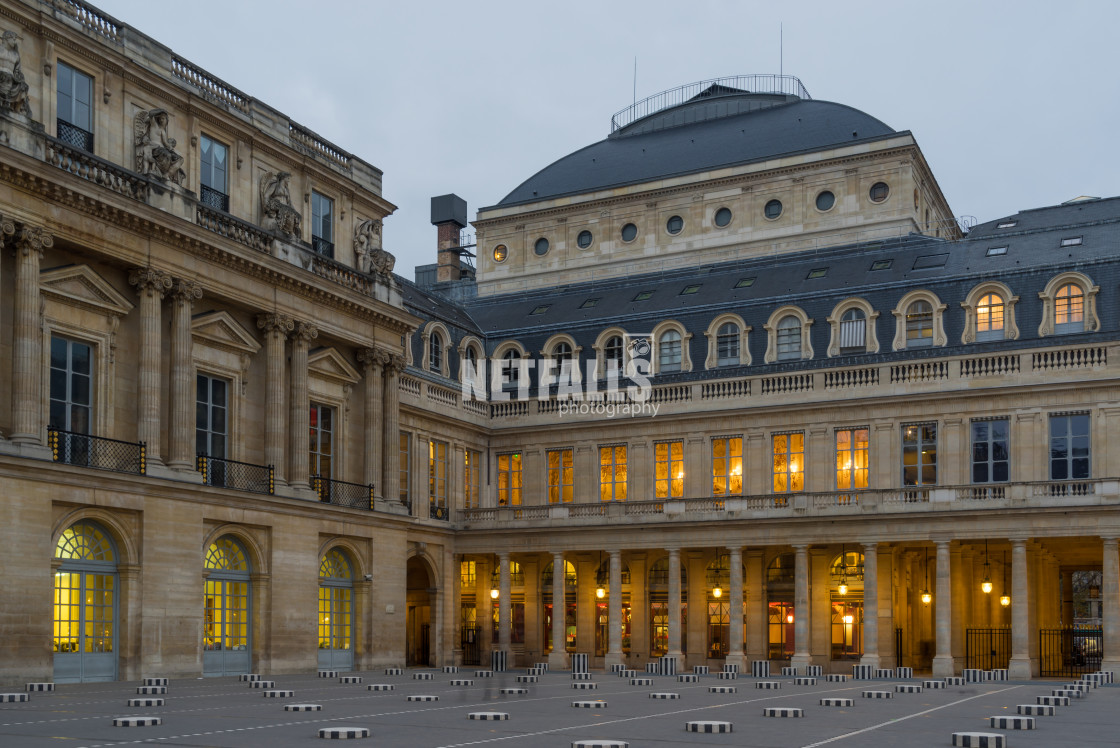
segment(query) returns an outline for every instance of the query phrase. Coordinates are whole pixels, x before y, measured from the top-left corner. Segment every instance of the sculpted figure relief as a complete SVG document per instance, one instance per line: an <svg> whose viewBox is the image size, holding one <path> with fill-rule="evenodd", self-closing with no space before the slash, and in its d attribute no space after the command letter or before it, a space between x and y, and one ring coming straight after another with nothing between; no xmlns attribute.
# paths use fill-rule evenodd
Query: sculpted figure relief
<svg viewBox="0 0 1120 748"><path fill-rule="evenodd" d="M267 172L262 178L260 184L260 194L262 210L262 228L271 231L278 231L291 239L299 238L301 231L302 216L292 205L289 188L290 173L283 171L279 172Z"/></svg>
<svg viewBox="0 0 1120 748"><path fill-rule="evenodd" d="M15 31L4 31L0 45L0 107L30 117L31 113L29 105L29 87L22 72L18 42L21 38Z"/></svg>
<svg viewBox="0 0 1120 748"><path fill-rule="evenodd" d="M175 151L177 141L168 135L169 114L163 109L158 108L146 111L139 111L134 118L135 170L144 176L153 176L161 180L173 182L181 187L186 175L182 168L183 157Z"/></svg>
<svg viewBox="0 0 1120 748"><path fill-rule="evenodd" d="M381 249L381 242L382 222L378 219L366 219L356 224L354 232L354 248L360 271L371 274L385 274L391 272L396 259L391 255Z"/></svg>

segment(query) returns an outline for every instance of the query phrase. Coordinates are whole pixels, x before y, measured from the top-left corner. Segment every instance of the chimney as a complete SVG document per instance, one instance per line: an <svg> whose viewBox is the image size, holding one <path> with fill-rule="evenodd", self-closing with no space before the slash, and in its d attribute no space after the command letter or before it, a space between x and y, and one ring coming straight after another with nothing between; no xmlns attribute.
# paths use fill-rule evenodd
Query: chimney
<svg viewBox="0 0 1120 748"><path fill-rule="evenodd" d="M431 198L431 223L438 227L438 240L437 249L438 253L437 282L457 281L461 278L460 259L460 231L467 226L467 202L453 193Z"/></svg>

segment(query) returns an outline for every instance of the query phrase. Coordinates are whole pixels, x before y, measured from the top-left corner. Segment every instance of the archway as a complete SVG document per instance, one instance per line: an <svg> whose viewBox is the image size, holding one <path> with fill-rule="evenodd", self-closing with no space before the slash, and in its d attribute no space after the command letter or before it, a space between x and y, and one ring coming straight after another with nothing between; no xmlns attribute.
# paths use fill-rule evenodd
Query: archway
<svg viewBox="0 0 1120 748"><path fill-rule="evenodd" d="M406 567L406 604L407 608L406 625L406 665L430 666L432 658L432 608L434 601L435 586L432 573L427 562L422 557L413 557L408 560Z"/></svg>
<svg viewBox="0 0 1120 748"><path fill-rule="evenodd" d="M118 597L117 551L108 532L92 521L83 520L66 529L60 536L55 551L55 558L59 560L54 576L53 621L54 681L58 683L74 682L113 681L117 676L117 625L119 604Z"/></svg>
<svg viewBox="0 0 1120 748"><path fill-rule="evenodd" d="M318 668L326 670L343 670L348 671L353 669L354 632L353 619L353 580L352 565L341 549L335 548L327 552L321 560L319 572L318 646Z"/></svg>
<svg viewBox="0 0 1120 748"><path fill-rule="evenodd" d="M244 547L230 535L225 535L212 542L207 550L205 561L203 657L203 676L224 676L248 673L251 666L251 597L250 564Z"/></svg>
<svg viewBox="0 0 1120 748"><path fill-rule="evenodd" d="M853 551L845 551L834 558L830 566L831 644L830 660L858 660L863 652L864 554Z"/></svg>

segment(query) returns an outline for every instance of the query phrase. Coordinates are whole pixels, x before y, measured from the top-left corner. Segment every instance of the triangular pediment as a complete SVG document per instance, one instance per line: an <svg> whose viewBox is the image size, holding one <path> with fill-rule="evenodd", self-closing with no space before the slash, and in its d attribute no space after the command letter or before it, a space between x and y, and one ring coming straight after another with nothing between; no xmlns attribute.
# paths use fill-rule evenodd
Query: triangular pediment
<svg viewBox="0 0 1120 748"><path fill-rule="evenodd" d="M309 354L308 361L309 373L333 381L352 384L358 382L361 378L359 372L334 348L319 348Z"/></svg>
<svg viewBox="0 0 1120 748"><path fill-rule="evenodd" d="M133 309L134 305L88 265L69 265L40 272L40 289L43 294L61 303L117 316L123 316Z"/></svg>
<svg viewBox="0 0 1120 748"><path fill-rule="evenodd" d="M192 319L192 336L199 341L217 348L244 353L254 354L260 349L261 345L255 338L226 311L215 311L199 315Z"/></svg>

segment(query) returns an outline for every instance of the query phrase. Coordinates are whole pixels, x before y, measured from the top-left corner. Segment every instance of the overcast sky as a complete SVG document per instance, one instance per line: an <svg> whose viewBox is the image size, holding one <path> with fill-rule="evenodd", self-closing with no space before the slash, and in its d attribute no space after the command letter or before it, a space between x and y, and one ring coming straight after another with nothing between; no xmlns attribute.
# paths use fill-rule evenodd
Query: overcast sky
<svg viewBox="0 0 1120 748"><path fill-rule="evenodd" d="M632 103L636 55L638 99L686 83L728 75L779 72L779 24L784 24L784 71L799 76L813 98L846 103L915 135L954 212L988 220L1022 209L1054 204L1079 195L1120 195L1120 2L1097 0L905 3L886 0L727 2L696 0L628 2L345 2L330 0L194 0L186 5L134 0L93 0L98 7L384 171L384 196L399 208L385 223L384 246L398 257L397 272L411 278L413 265L435 262L436 231L429 223L429 197L454 192L467 200L471 218L552 161L608 135L611 115Z"/></svg>

